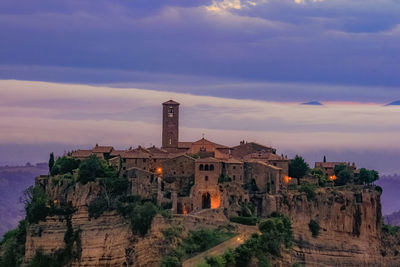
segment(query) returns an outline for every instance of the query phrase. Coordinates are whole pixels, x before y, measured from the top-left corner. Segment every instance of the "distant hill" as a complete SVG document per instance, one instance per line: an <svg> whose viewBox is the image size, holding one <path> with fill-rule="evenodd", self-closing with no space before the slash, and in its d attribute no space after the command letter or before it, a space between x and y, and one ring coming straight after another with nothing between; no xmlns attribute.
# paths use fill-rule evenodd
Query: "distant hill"
<svg viewBox="0 0 400 267"><path fill-rule="evenodd" d="M388 104L386 105L388 106L400 106L400 100L392 102Z"/></svg>
<svg viewBox="0 0 400 267"><path fill-rule="evenodd" d="M47 164L39 164L35 166L27 165L28 166L9 167L0 167L0 239L4 233L11 229L15 228L19 220L21 220L24 216L24 207L22 203L20 203L20 199L25 189L34 184L34 178L42 174L47 174L48 170Z"/></svg>
<svg viewBox="0 0 400 267"><path fill-rule="evenodd" d="M383 189L383 193L381 197L382 207L382 214L384 215L388 215L392 213L400 210L400 198L399 194L400 190L400 175L395 175L391 176L383 176L375 183L378 185L382 187Z"/></svg>
<svg viewBox="0 0 400 267"><path fill-rule="evenodd" d="M384 216L384 222L387 224L393 225L400 226L400 210L398 211L388 215Z"/></svg>
<svg viewBox="0 0 400 267"><path fill-rule="evenodd" d="M318 101L309 101L311 102L302 103L302 105L309 105L320 106L324 105L320 102Z"/></svg>

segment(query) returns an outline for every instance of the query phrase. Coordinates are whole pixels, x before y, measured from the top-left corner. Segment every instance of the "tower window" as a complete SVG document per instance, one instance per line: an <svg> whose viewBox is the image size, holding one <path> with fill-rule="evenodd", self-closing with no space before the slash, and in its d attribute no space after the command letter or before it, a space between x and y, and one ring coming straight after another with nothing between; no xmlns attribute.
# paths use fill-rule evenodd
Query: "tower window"
<svg viewBox="0 0 400 267"><path fill-rule="evenodd" d="M201 171L203 171L204 167L203 164L200 164L199 169Z"/></svg>
<svg viewBox="0 0 400 267"><path fill-rule="evenodd" d="M171 146L172 142L172 139L169 139L169 143Z"/></svg>
<svg viewBox="0 0 400 267"><path fill-rule="evenodd" d="M215 165L211 164L209 169L211 170L209 171L213 171L214 170L214 166Z"/></svg>
<svg viewBox="0 0 400 267"><path fill-rule="evenodd" d="M168 110L168 117L173 117L174 111L173 107L169 107Z"/></svg>

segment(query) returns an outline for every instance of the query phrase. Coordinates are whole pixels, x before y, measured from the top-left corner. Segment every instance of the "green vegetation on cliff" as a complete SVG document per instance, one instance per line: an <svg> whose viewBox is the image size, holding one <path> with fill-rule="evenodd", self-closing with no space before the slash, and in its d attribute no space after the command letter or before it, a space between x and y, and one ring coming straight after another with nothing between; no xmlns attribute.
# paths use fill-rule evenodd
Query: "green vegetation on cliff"
<svg viewBox="0 0 400 267"><path fill-rule="evenodd" d="M0 254L0 266L5 267L20 266L23 260L25 250L26 234L26 230L27 224L26 220L19 221L19 223L17 228L6 233L0 243L0 251L3 251Z"/></svg>
<svg viewBox="0 0 400 267"><path fill-rule="evenodd" d="M199 253L207 250L236 235L231 231L229 227L221 227L217 229L201 229L194 231L190 231L187 237L182 240L177 248L171 253L163 258L161 265L163 267L177 267L181 266L181 260L189 258ZM162 232L167 240L171 240L171 233L176 237L180 234L179 230L174 229Z"/></svg>
<svg viewBox="0 0 400 267"><path fill-rule="evenodd" d="M223 255L207 257L204 262L200 263L197 267L212 267L216 266L220 267L231 266L243 267L247 266L252 258L257 258L258 262L258 266L270 266L270 261L271 257L277 257L281 256L281 251L282 247L288 248L292 246L293 236L290 219L288 217L275 213L266 220L258 225L262 235L255 234L243 244L238 247L234 250L228 250Z"/></svg>

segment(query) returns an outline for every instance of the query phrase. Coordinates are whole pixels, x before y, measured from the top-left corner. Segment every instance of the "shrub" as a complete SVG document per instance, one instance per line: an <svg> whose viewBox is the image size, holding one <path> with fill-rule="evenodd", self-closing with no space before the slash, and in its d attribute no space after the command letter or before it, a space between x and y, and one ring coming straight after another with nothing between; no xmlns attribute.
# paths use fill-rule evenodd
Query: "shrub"
<svg viewBox="0 0 400 267"><path fill-rule="evenodd" d="M167 256L163 258L161 263L160 266L163 267L180 267L181 265L180 261L177 257L173 256Z"/></svg>
<svg viewBox="0 0 400 267"><path fill-rule="evenodd" d="M96 156L92 154L89 158L81 162L79 166L78 181L79 181L84 184L88 182L93 181L97 178L116 178L118 177L118 173L116 169L108 164L105 160L100 159Z"/></svg>
<svg viewBox="0 0 400 267"><path fill-rule="evenodd" d="M318 185L321 187L325 187L328 181L322 169L318 168L314 168L313 170L312 168L310 172L313 177L318 180Z"/></svg>
<svg viewBox="0 0 400 267"><path fill-rule="evenodd" d="M258 221L258 218L256 217L247 217L239 216L237 217L232 217L231 216L230 221L233 222L246 225L256 225Z"/></svg>
<svg viewBox="0 0 400 267"><path fill-rule="evenodd" d="M235 251L236 255L235 261L237 266L246 266L252 257L259 257L260 264L264 264L268 266L268 262L266 258L260 257L260 255L269 254L276 256L280 255L281 246L284 245L287 247L291 246L293 239L293 233L291 227L291 223L288 217L280 215L279 217L272 217L265 221L261 223L259 227L262 234L260 235L254 235L248 240L243 244L238 247Z"/></svg>
<svg viewBox="0 0 400 267"><path fill-rule="evenodd" d="M99 196L90 203L88 207L89 218L95 218L95 219L101 216L104 212L108 210L108 204L105 198L101 196Z"/></svg>
<svg viewBox="0 0 400 267"><path fill-rule="evenodd" d="M382 187L378 186L375 186L375 190L379 192L380 196L381 195L383 191Z"/></svg>
<svg viewBox="0 0 400 267"><path fill-rule="evenodd" d="M205 260L208 265L212 267L224 267L226 263L226 261L224 257L222 256L208 256L210 257L206 257Z"/></svg>
<svg viewBox="0 0 400 267"><path fill-rule="evenodd" d="M177 237L181 235L182 229L181 227L175 226L174 227L170 227L162 231L163 234L165 239L168 241L170 241Z"/></svg>
<svg viewBox="0 0 400 267"><path fill-rule="evenodd" d="M44 190L41 186L31 186L24 192L25 202L26 219L27 219L29 223L37 223L41 220L44 220L46 216L50 213L52 204L48 196Z"/></svg>
<svg viewBox="0 0 400 267"><path fill-rule="evenodd" d="M26 231L26 221L22 219L19 223L17 228L6 233L4 235L0 243L1 249L3 253L0 257L0 266L19 266L22 262L23 257L25 253Z"/></svg>
<svg viewBox="0 0 400 267"><path fill-rule="evenodd" d="M299 191L302 192L306 193L307 199L310 200L314 200L316 195L315 193L315 189L316 189L314 185L310 184L304 184L300 186Z"/></svg>
<svg viewBox="0 0 400 267"><path fill-rule="evenodd" d="M201 229L199 230L190 232L187 238L184 239L181 245L182 248L185 253L190 255L193 254L204 251L210 248L215 246L233 236L233 233L222 229L213 230L211 229Z"/></svg>
<svg viewBox="0 0 400 267"><path fill-rule="evenodd" d="M382 230L383 232L388 234L391 235L397 235L400 231L400 226L394 226L387 224L382 224Z"/></svg>
<svg viewBox="0 0 400 267"><path fill-rule="evenodd" d="M134 232L143 236L147 233L151 225L152 221L158 210L156 206L152 203L150 202L146 202L142 205L136 205L133 209L130 215L132 229Z"/></svg>
<svg viewBox="0 0 400 267"><path fill-rule="evenodd" d="M318 222L314 220L310 220L309 226L309 230L311 231L313 237L316 238L318 237L320 229L320 226Z"/></svg>
<svg viewBox="0 0 400 267"><path fill-rule="evenodd" d="M65 156L57 159L50 171L50 174L54 176L54 175L71 173L72 175L73 170L77 169L79 167L80 161L80 160L71 157Z"/></svg>

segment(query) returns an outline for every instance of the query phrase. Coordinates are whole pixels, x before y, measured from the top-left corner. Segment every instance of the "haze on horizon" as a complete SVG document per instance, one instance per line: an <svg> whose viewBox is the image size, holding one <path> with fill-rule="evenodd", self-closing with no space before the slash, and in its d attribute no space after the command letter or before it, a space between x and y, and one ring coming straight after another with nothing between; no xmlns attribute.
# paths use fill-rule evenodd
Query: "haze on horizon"
<svg viewBox="0 0 400 267"><path fill-rule="evenodd" d="M70 1L39 0L35 1L21 1L5 0L0 2L0 117L0 164L19 164L29 161L36 162L46 160L50 151L61 153L69 149L101 143L122 146L159 144L160 136L160 103L171 98L182 102L182 138L188 140L198 139L204 132L209 139L233 146L242 139L259 142L278 148L279 153L304 155L310 163L327 155L329 160L355 161L358 165L377 169L383 173L400 172L399 131L400 107L383 105L400 99L400 2L396 0L353 0L214 0L96 1L96 7L90 0ZM325 106L303 106L298 103L321 100Z"/></svg>

